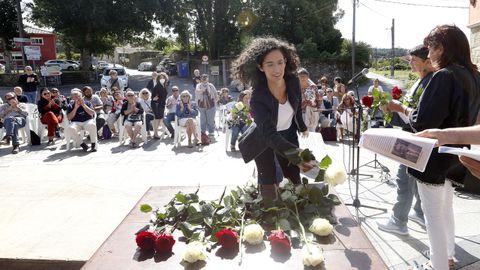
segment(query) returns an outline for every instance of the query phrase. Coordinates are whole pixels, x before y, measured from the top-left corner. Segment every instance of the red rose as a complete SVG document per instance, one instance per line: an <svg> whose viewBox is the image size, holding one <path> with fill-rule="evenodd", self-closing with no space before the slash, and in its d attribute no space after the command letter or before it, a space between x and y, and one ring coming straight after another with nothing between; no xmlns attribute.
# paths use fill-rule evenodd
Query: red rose
<svg viewBox="0 0 480 270"><path fill-rule="evenodd" d="M402 90L400 89L396 86L392 89L391 95L392 93L392 98L396 100L400 99L402 95Z"/></svg>
<svg viewBox="0 0 480 270"><path fill-rule="evenodd" d="M220 231L214 234L214 235L217 239L219 244L223 247L229 249L238 247L239 239L238 240L238 235L234 230L230 229L224 229Z"/></svg>
<svg viewBox="0 0 480 270"><path fill-rule="evenodd" d="M272 231L270 235L269 234L268 239L270 242L272 249L273 252L281 254L287 254L290 252L291 248L290 241L287 235L281 230L275 230L277 231Z"/></svg>
<svg viewBox="0 0 480 270"><path fill-rule="evenodd" d="M175 240L171 234L167 232L164 232L159 235L155 243L155 249L157 253L171 253L173 245L174 245L176 241Z"/></svg>
<svg viewBox="0 0 480 270"><path fill-rule="evenodd" d="M373 96L363 96L361 100L364 105L370 108L373 104L374 100Z"/></svg>
<svg viewBox="0 0 480 270"><path fill-rule="evenodd" d="M146 231L145 231L138 233L136 237L136 242L138 246L142 251L146 251L151 250L155 248L155 242L157 238L157 235L154 233Z"/></svg>

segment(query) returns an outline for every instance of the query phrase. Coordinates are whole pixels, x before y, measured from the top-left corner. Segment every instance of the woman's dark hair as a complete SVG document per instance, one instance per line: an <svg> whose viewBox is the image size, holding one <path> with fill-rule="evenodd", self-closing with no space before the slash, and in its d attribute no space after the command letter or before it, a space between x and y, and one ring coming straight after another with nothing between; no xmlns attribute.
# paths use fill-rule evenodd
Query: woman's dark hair
<svg viewBox="0 0 480 270"><path fill-rule="evenodd" d="M342 83L342 81L341 77L335 77L334 80L335 81L339 83Z"/></svg>
<svg viewBox="0 0 480 270"><path fill-rule="evenodd" d="M428 48L424 45L423 44L415 47L408 51L411 56L415 56L420 58L424 60L428 59L428 52L429 54Z"/></svg>
<svg viewBox="0 0 480 270"><path fill-rule="evenodd" d="M454 25L441 25L434 28L424 39L424 46L436 48L442 45L443 51L438 64L441 69L448 65L455 63L465 67L472 73L477 71L477 67L471 60L470 47L466 36L459 28Z"/></svg>
<svg viewBox="0 0 480 270"><path fill-rule="evenodd" d="M283 55L286 60L285 75L283 76L294 75L300 62L296 50L293 45L291 45L283 41L270 37L263 37L261 38L257 38L252 41L247 48L245 48L238 58L233 62L231 70L232 76L233 79L237 79L246 84L253 84L254 88L255 88L257 84L266 82L265 74L259 70L257 65L261 66L267 54L275 50L279 50Z"/></svg>
<svg viewBox="0 0 480 270"><path fill-rule="evenodd" d="M45 92L50 90L46 87L45 87L41 89L40 92L40 98L43 99L44 99L43 94Z"/></svg>

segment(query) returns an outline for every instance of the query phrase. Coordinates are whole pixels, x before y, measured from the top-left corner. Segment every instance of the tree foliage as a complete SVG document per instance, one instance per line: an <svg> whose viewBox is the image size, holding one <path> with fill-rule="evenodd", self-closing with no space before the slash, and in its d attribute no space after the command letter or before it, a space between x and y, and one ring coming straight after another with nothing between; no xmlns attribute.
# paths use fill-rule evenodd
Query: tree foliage
<svg viewBox="0 0 480 270"><path fill-rule="evenodd" d="M166 15L173 13L173 1L163 0L146 0L140 1L126 0L122 1L110 0L78 0L74 1L54 0L34 0L31 6L32 14L32 18L37 24L53 28L57 32L61 33L73 43L75 47L80 50L82 57L82 66L87 69L90 65L91 59L90 55L93 53L105 53L112 52L116 45L120 43L133 42L153 35L153 21L158 21L165 24L172 24L171 17Z"/></svg>
<svg viewBox="0 0 480 270"><path fill-rule="evenodd" d="M363 67L369 66L371 51L371 47L369 44L359 41L361 42L356 42L355 53L355 61L356 65ZM351 40L343 40L341 47L340 58L342 61L346 62L351 61L352 55L352 44Z"/></svg>
<svg viewBox="0 0 480 270"><path fill-rule="evenodd" d="M18 36L17 21L16 13L15 4L14 0L0 0L0 13L3 17L0 20L0 45L4 50L4 55L6 62L6 72L9 73L11 72L10 59L10 52L9 52L12 48L13 38Z"/></svg>

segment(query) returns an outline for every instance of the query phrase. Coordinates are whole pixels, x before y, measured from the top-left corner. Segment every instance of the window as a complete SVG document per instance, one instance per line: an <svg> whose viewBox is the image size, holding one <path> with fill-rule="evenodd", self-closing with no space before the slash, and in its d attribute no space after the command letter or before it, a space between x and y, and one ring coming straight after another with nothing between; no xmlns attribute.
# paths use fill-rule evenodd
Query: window
<svg viewBox="0 0 480 270"><path fill-rule="evenodd" d="M12 53L12 60L22 60L23 58L21 53L13 52Z"/></svg>
<svg viewBox="0 0 480 270"><path fill-rule="evenodd" d="M43 38L38 37L29 38L31 39L31 44L34 45L43 45L43 43L44 45Z"/></svg>

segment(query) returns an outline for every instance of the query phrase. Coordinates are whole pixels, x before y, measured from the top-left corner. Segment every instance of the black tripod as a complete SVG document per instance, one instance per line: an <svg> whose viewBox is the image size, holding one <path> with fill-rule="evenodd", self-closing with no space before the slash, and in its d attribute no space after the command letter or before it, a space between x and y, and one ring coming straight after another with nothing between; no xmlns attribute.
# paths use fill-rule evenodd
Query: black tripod
<svg viewBox="0 0 480 270"><path fill-rule="evenodd" d="M355 197L352 203L345 205L350 205L355 207L357 211L357 220L360 222L358 218L358 209L361 207L378 210L385 212L388 211L384 208L374 207L372 206L362 205L359 198L359 180L360 172L359 174L360 162L360 148L357 141L356 143L355 133L358 133L358 137L360 136L359 132L361 123L361 117L363 114L362 106L360 103L360 99L358 89L358 84L359 83L355 82L355 88L357 99L353 107L354 113L358 111L358 117L354 117L353 122L354 134L353 145L353 149L357 148L356 149L356 157L354 150L352 152L354 153L352 159L354 168L351 173L355 175Z"/></svg>

